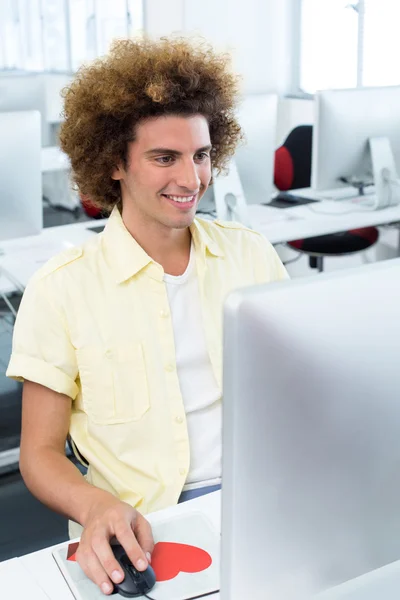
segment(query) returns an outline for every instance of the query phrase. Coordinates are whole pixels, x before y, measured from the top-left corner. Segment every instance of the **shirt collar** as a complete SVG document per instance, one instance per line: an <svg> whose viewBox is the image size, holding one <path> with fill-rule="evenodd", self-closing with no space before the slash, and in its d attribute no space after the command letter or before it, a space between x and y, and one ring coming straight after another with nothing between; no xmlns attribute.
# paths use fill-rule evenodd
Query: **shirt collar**
<svg viewBox="0 0 400 600"><path fill-rule="evenodd" d="M196 251L200 251L204 256L207 250L211 255L218 257L225 256L221 246L214 240L212 239L207 230L211 224L211 222L203 220L195 219L190 227L190 230Z"/></svg>
<svg viewBox="0 0 400 600"><path fill-rule="evenodd" d="M125 226L120 212L117 206L115 206L108 220L103 233L102 240L103 246L107 260L114 274L117 283L122 283L137 274L148 265L155 262L134 239ZM190 227L196 253L200 252L201 255L205 257L206 251L215 256L223 256L222 248L211 238L207 231L206 221L200 221L195 219Z"/></svg>
<svg viewBox="0 0 400 600"><path fill-rule="evenodd" d="M134 239L125 226L119 210L117 206L115 206L107 222L103 233L102 240L103 247L106 259L115 277L116 283L121 283L134 276L151 262L154 262L151 258Z"/></svg>

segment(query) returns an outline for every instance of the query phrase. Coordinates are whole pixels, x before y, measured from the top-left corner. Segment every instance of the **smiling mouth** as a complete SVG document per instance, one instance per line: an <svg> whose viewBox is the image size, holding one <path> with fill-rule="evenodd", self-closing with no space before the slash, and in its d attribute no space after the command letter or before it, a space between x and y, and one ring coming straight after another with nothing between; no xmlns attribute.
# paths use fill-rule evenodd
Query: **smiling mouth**
<svg viewBox="0 0 400 600"><path fill-rule="evenodd" d="M188 196L174 196L176 195L161 194L165 197L175 202L181 203L183 204L187 204L191 203L195 201L197 197L197 194L192 195Z"/></svg>

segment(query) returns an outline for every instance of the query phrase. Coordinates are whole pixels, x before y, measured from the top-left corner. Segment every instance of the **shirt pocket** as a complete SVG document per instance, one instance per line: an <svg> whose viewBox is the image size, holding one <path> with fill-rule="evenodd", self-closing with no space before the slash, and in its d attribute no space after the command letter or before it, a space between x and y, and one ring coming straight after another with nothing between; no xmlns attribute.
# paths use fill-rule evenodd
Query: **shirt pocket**
<svg viewBox="0 0 400 600"><path fill-rule="evenodd" d="M87 346L77 350L77 358L82 391L82 400L84 409L92 421L101 425L114 424L140 420L150 407L150 402L146 369L142 345L138 343L130 343L111 347Z"/></svg>

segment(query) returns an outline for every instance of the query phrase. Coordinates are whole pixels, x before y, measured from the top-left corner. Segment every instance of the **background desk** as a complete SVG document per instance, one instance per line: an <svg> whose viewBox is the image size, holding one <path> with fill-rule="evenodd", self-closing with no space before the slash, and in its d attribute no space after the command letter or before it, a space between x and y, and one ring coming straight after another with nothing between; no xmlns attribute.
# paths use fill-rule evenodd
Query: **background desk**
<svg viewBox="0 0 400 600"><path fill-rule="evenodd" d="M253 228L263 233L272 244L285 242L359 228L371 226L376 226L400 221L400 205L380 210L367 210L362 207L350 205L344 201L323 200L317 203L313 203L281 209L260 205L249 205L248 209L250 221Z"/></svg>
<svg viewBox="0 0 400 600"><path fill-rule="evenodd" d="M374 211L351 206L342 201L321 200L321 202L281 209L260 205L249 205L249 217L253 228L265 235L271 243L276 244L293 240L327 234L350 229L400 222L400 206ZM37 269L51 257L66 248L83 243L91 236L96 235L87 227L105 225L105 220L78 223L43 229L40 235L2 242L0 248L5 252L0 258L0 265L25 287L29 279ZM0 276L0 290L6 293L15 290L15 286L6 278Z"/></svg>
<svg viewBox="0 0 400 600"><path fill-rule="evenodd" d="M55 171L66 171L70 169L70 163L68 158L66 154L61 151L57 146L50 146L48 147L43 147L41 150L41 172L43 173Z"/></svg>
<svg viewBox="0 0 400 600"><path fill-rule="evenodd" d="M16 287L8 278L1 275L1 267L14 278L24 287L30 278L48 259L69 247L82 244L92 236L96 234L88 228L91 227L105 225L107 219L95 221L88 221L53 227L44 228L39 235L4 241L0 243L0 248L2 252L0 256L0 290L4 293L15 291Z"/></svg>
<svg viewBox="0 0 400 600"><path fill-rule="evenodd" d="M0 564L0 588L2 600L72 600L72 596L51 554L53 547L12 560ZM398 600L400 593L400 561L372 572L318 595L314 600ZM220 531L221 524L220 511L221 492L215 492L210 494L167 509L148 516L149 521L153 524L166 517L184 513L193 510L199 510L207 516L217 530ZM16 575L20 581L21 595L10 595L13 589ZM36 594L25 593L29 588L30 581ZM220 594L209 596L214 600L220 599ZM42 595L39 594L38 588L42 589ZM8 595L4 595L4 590L8 591ZM242 600L252 600L247 597ZM24 572L26 576L25 581L23 577ZM252 557L246 557L246 561Z"/></svg>

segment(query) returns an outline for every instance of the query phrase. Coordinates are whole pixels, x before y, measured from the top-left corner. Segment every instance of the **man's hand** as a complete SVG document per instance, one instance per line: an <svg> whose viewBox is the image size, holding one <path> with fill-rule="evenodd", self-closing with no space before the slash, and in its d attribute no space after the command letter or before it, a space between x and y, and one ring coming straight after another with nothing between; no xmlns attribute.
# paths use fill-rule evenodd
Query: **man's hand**
<svg viewBox="0 0 400 600"><path fill-rule="evenodd" d="M151 559L154 543L150 524L138 511L127 504L115 498L107 498L94 505L89 512L85 520L83 532L76 555L77 561L87 576L96 583L104 594L111 594L114 586L111 582L120 583L124 577L123 573L113 554L109 541L115 536L126 552L133 565L140 571L145 571Z"/></svg>

